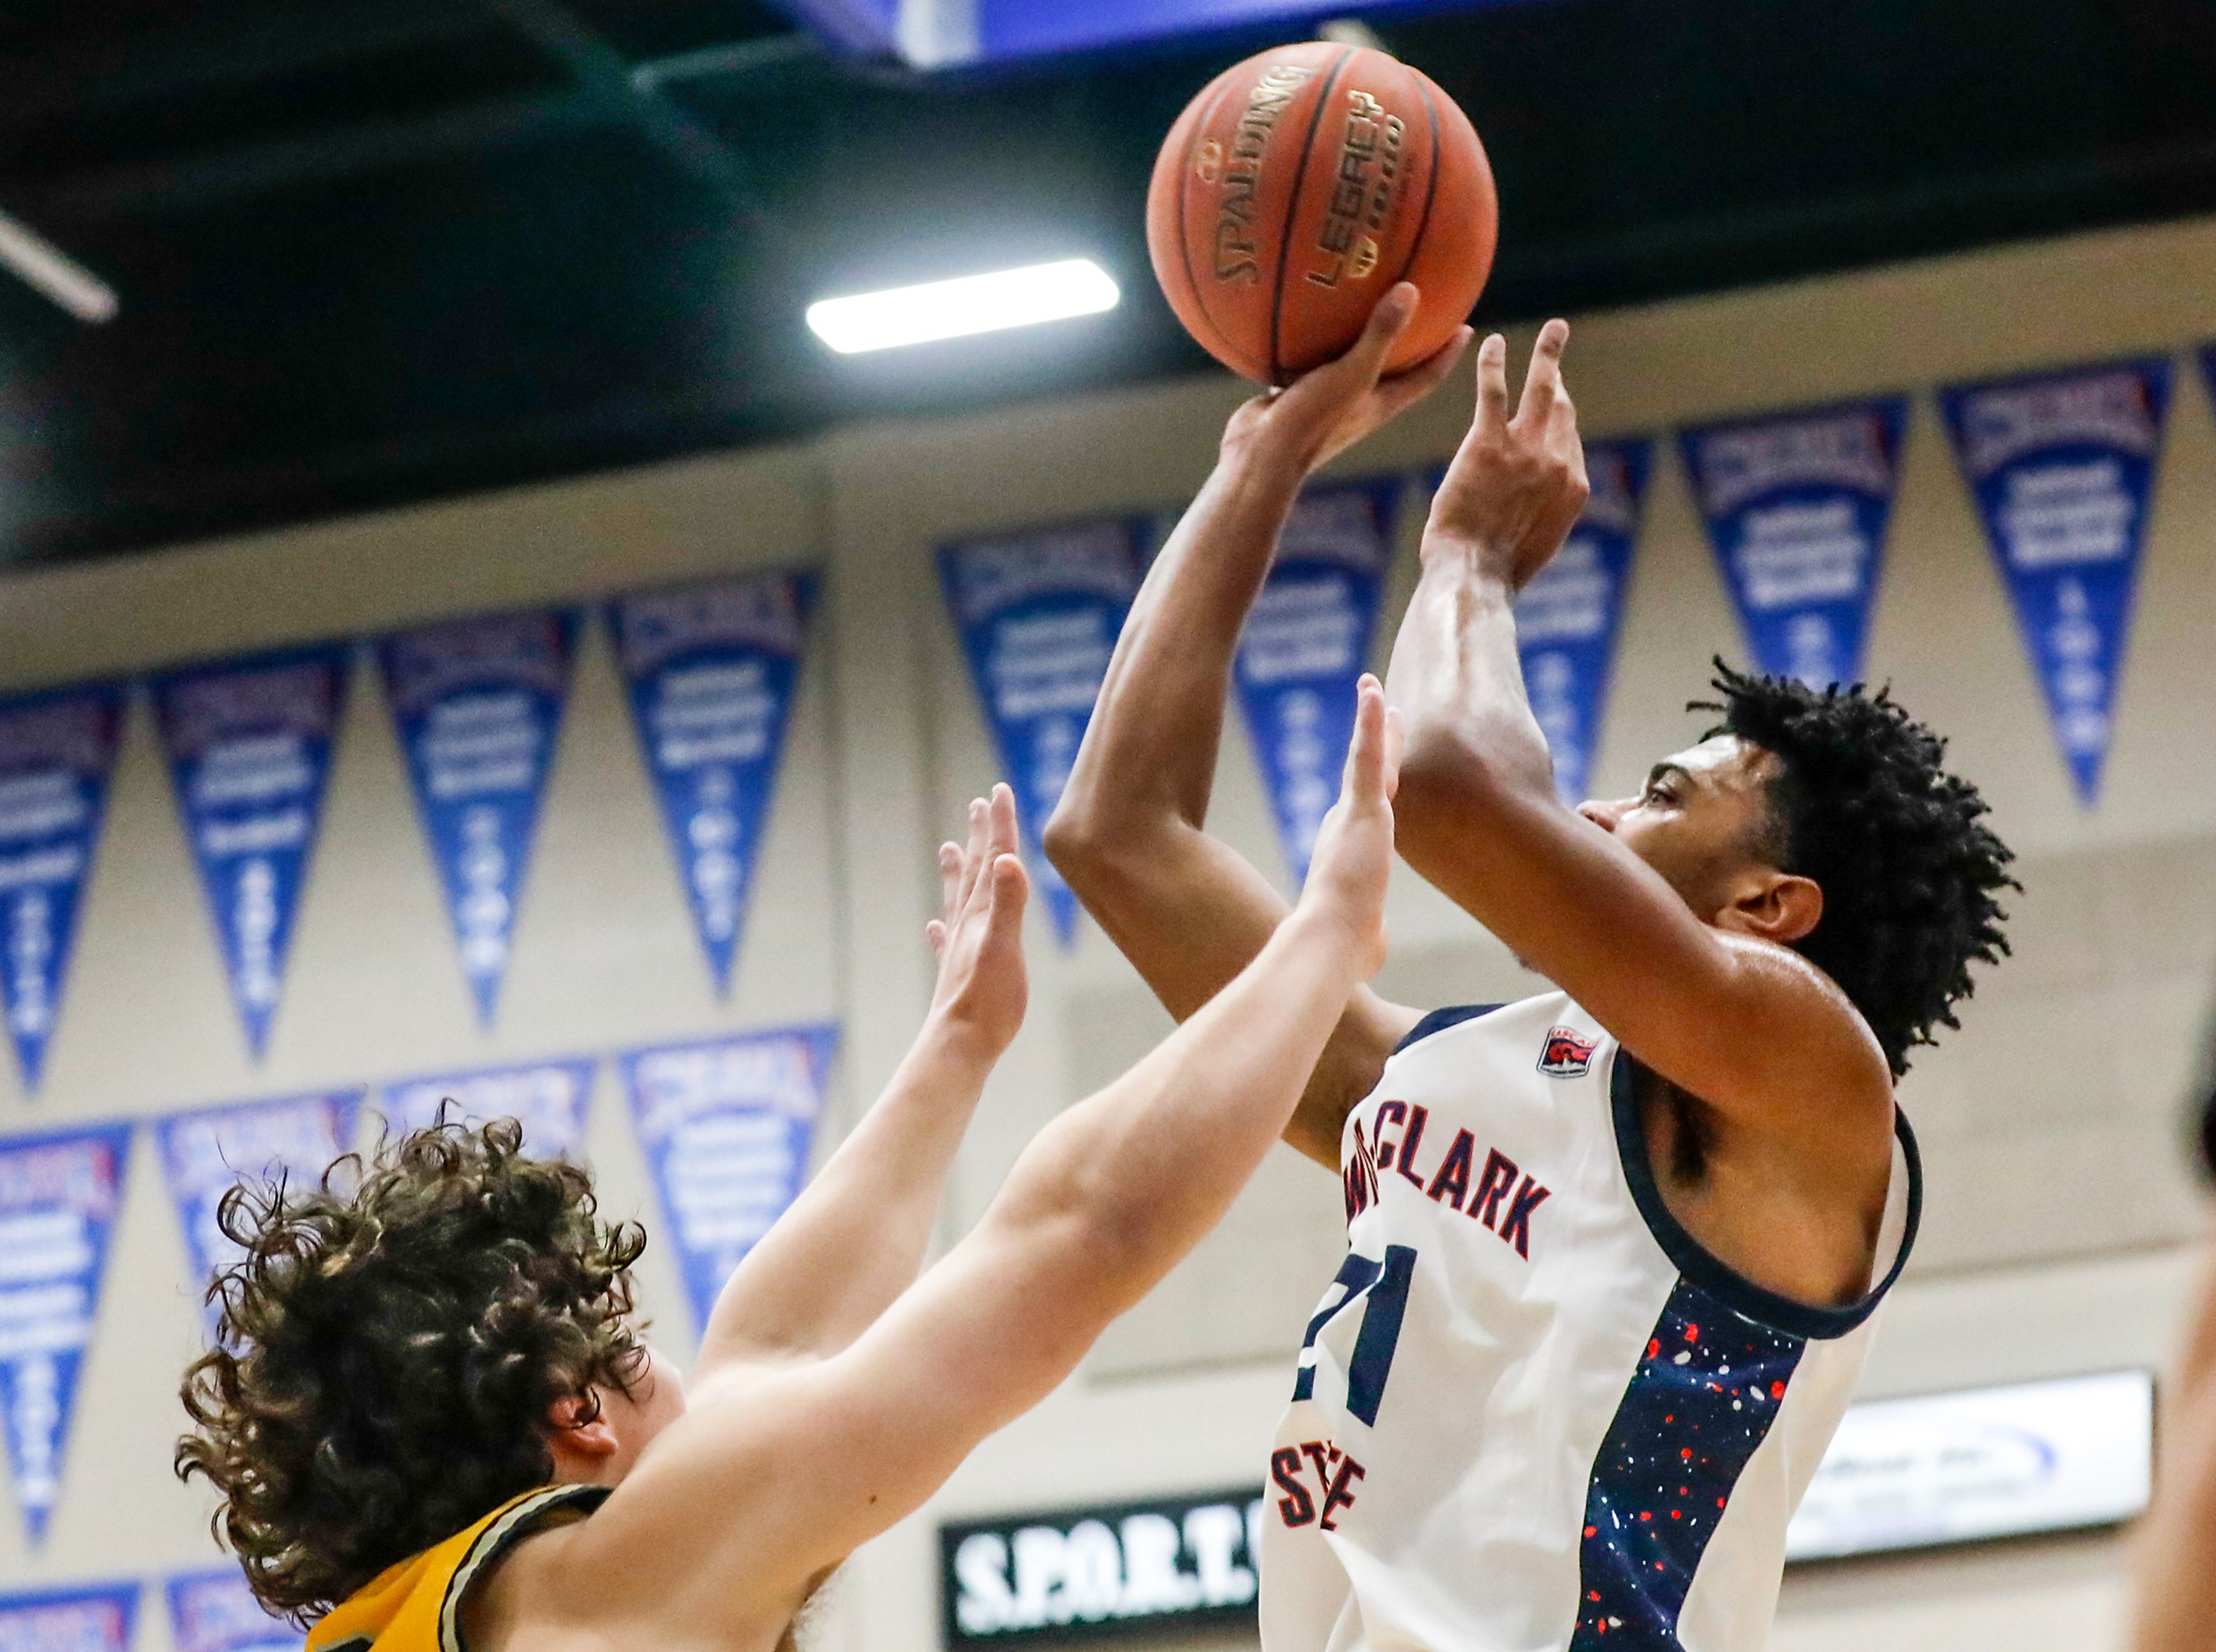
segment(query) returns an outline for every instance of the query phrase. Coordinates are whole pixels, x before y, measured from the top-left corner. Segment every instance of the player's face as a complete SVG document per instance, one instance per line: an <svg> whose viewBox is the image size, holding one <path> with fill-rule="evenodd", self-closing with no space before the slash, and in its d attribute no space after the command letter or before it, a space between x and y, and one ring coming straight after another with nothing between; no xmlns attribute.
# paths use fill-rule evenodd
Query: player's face
<svg viewBox="0 0 2216 1652"><path fill-rule="evenodd" d="M1767 789L1777 761L1772 754L1730 735L1720 735L1657 762L1638 795L1612 801L1590 801L1579 806L1579 813L1609 832L1657 870L1704 920L1712 920L1734 896L1735 886L1750 866L1763 864L1760 848L1767 816Z"/></svg>

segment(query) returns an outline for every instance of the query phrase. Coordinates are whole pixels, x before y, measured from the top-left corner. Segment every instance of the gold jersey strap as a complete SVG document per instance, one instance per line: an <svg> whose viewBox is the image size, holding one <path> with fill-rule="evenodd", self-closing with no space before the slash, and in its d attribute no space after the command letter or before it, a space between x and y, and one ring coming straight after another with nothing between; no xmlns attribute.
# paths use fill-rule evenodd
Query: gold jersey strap
<svg viewBox="0 0 2216 1652"><path fill-rule="evenodd" d="M460 1630L460 1611L471 1585L518 1540L561 1520L582 1518L605 1500L608 1488L594 1486L558 1486L535 1489L509 1501L439 1544L387 1569L317 1623L307 1636L306 1652L465 1652Z"/></svg>

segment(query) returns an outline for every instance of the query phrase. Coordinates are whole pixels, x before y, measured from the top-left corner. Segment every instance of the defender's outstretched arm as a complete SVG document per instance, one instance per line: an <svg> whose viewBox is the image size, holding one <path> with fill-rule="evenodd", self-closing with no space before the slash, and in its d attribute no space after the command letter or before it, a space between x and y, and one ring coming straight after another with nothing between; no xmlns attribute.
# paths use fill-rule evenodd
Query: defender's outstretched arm
<svg viewBox="0 0 2216 1652"><path fill-rule="evenodd" d="M1217 467L1153 564L1123 630L1068 788L1045 832L1046 851L1082 901L1175 1017L1189 1017L1259 953L1290 907L1265 875L1204 829L1237 643L1300 488L1315 467L1436 389L1461 354L1468 332L1410 373L1380 381L1382 365L1414 312L1415 289L1402 285L1381 301L1363 337L1345 357L1241 407L1227 428ZM1345 1110L1373 1085L1385 1057L1417 1016L1357 989L1308 1086L1285 1139L1334 1170Z"/></svg>
<svg viewBox="0 0 2216 1652"><path fill-rule="evenodd" d="M826 1356L848 1347L917 1277L951 1161L993 1066L1022 1023L1027 992L1020 927L1025 902L1013 795L1005 784L970 805L968 844L940 846L944 912L927 930L940 969L924 1028L881 1097L725 1285L704 1336L697 1376L703 1380L731 1366L779 1358Z"/></svg>
<svg viewBox="0 0 2216 1652"><path fill-rule="evenodd" d="M1555 320L1542 329L1519 408L1510 417L1504 339L1490 336L1480 351L1477 418L1440 488L1425 536L1422 575L1397 638L1388 682L1409 728L1397 846L1409 863L1609 1028L1634 1055L1710 1107L1752 1121L1859 1133L1874 1115L1890 1118L1891 1075L1875 1041L1833 983L1786 949L1704 924L1659 874L1608 832L1556 801L1548 748L1524 697L1511 603L1516 592L1553 556L1577 519L1588 489L1575 414L1560 372L1567 326Z"/></svg>
<svg viewBox="0 0 2216 1652"><path fill-rule="evenodd" d="M749 1368L701 1385L689 1414L660 1437L594 1518L577 1527L562 1575L594 1581L558 1606L567 1622L604 1626L612 1638L699 1641L740 1630L768 1643L823 1569L920 1503L984 1436L1029 1408L1063 1380L1105 1324L1142 1297L1216 1223L1280 1132L1350 991L1383 959L1382 899L1389 875L1394 735L1376 679L1366 679L1341 801L1326 824L1301 903L1235 980L1122 1080L1066 1111L1029 1146L981 1223L847 1350L828 1361ZM1001 856L994 872L1020 879L1014 856Z"/></svg>

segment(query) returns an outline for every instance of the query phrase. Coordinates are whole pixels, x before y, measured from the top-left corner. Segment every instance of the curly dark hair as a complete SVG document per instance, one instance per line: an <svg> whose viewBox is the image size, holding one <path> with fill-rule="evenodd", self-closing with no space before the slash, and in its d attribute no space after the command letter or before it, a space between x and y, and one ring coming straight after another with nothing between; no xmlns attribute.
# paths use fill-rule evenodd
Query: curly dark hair
<svg viewBox="0 0 2216 1652"><path fill-rule="evenodd" d="M1781 870L1810 878L1824 891L1822 918L1795 948L1837 982L1873 1029L1896 1078L1907 1072L1909 1049L1933 1042L1933 1028L1959 1026L1952 1006L1973 992L1969 962L1995 963L2009 951L1998 891L2022 887L2006 870L2014 854L1983 821L1989 808L1974 786L1944 770L1945 741L1913 719L1882 688L1871 696L1860 685L1816 691L1790 679L1738 673L1717 659L1713 685L1724 698L1688 706L1723 715L1704 738L1727 733L1776 756L1778 768L1770 787L1766 855Z"/></svg>
<svg viewBox="0 0 2216 1652"><path fill-rule="evenodd" d="M580 1423L597 1416L596 1384L629 1391L644 1352L632 1325L630 1269L646 1244L637 1225L600 1221L590 1178L575 1165L523 1157L517 1122L503 1119L473 1130L447 1121L338 1161L305 1193L278 1183L233 1188L219 1207L221 1230L245 1251L209 1288L222 1309L216 1346L188 1367L181 1396L195 1428L179 1440L174 1460L180 1478L204 1476L225 1498L212 1524L237 1552L262 1605L305 1627L388 1567L462 1529L508 1499L550 1481L549 1408L567 1397L583 1399Z"/></svg>

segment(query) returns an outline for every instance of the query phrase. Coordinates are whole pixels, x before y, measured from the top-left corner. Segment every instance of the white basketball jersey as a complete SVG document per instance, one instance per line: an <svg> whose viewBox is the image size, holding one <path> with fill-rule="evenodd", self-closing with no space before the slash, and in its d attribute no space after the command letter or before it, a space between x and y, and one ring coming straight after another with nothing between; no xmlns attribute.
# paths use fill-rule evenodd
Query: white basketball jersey
<svg viewBox="0 0 2216 1652"><path fill-rule="evenodd" d="M1900 1119L1875 1284L1865 1299L1837 1311L1810 1308L1753 1286L1702 1250L1666 1209L1648 1164L1628 1058L1585 1011L1559 992L1513 1004L1437 1011L1413 1029L1345 1125L1342 1152L1351 1251L1308 1329L1291 1403L1276 1436L1263 1512L1261 1622L1265 1652L1752 1652L1765 1645L1781 1576L1784 1532L1859 1378L1876 1308L1912 1244L1921 1191L1913 1137Z"/></svg>

